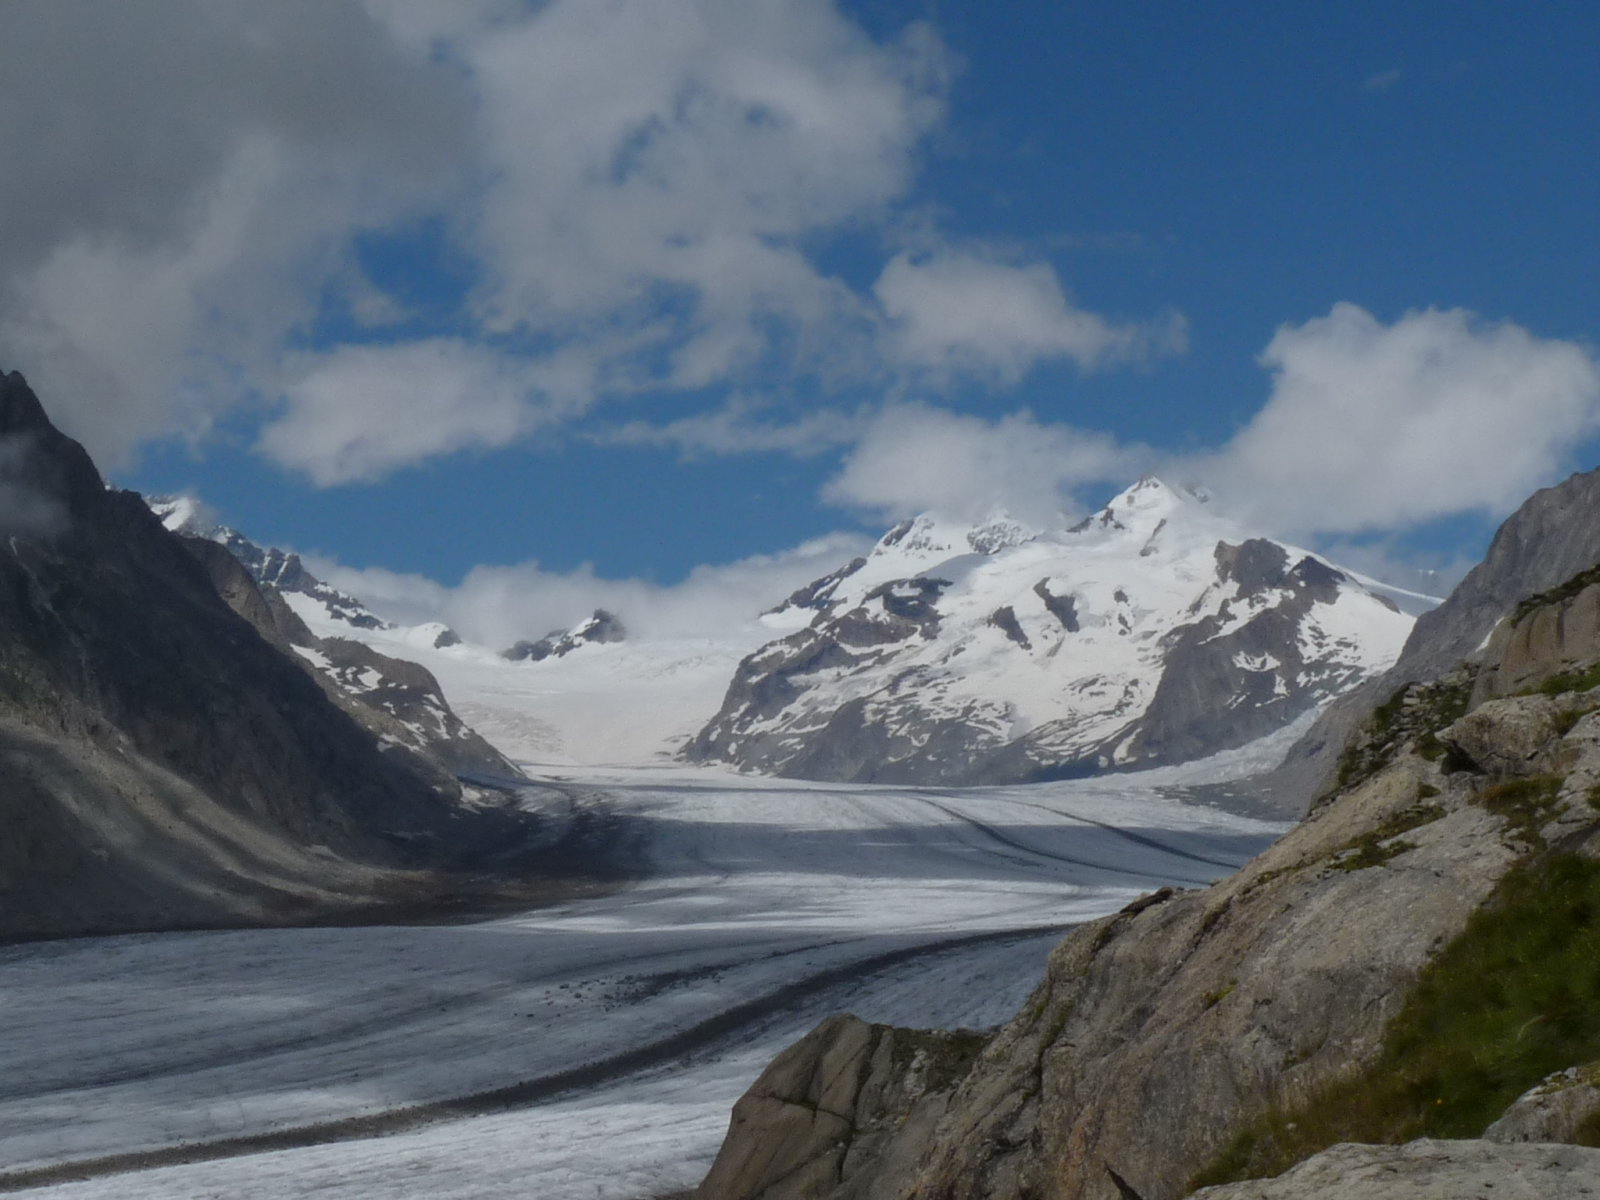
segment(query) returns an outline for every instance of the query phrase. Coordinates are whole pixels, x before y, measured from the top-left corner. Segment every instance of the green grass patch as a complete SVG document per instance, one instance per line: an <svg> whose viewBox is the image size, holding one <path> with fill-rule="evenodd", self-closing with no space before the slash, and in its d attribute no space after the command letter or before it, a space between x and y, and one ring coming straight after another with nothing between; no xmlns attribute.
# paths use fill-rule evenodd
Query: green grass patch
<svg viewBox="0 0 1600 1200"><path fill-rule="evenodd" d="M1443 807L1435 804L1417 804L1409 807L1389 818L1373 829L1346 843L1334 852L1329 865L1336 870L1349 871L1378 866L1415 847L1414 843L1396 839L1402 834L1440 819L1444 814Z"/></svg>
<svg viewBox="0 0 1600 1200"><path fill-rule="evenodd" d="M1600 663L1584 668L1560 672L1545 679L1534 688L1526 690L1522 694L1542 694L1548 696L1556 696L1587 691L1600 686Z"/></svg>
<svg viewBox="0 0 1600 1200"><path fill-rule="evenodd" d="M1539 775L1510 780L1487 787L1476 797L1475 802L1506 820L1510 831L1518 840L1542 850L1546 846L1541 833L1542 827L1557 815L1559 804L1558 797L1565 778L1555 775Z"/></svg>
<svg viewBox="0 0 1600 1200"><path fill-rule="evenodd" d="M1592 584L1600 582L1600 564L1588 568L1552 589L1532 595L1519 602L1512 614L1512 623L1519 622L1537 608L1571 598Z"/></svg>
<svg viewBox="0 0 1600 1200"><path fill-rule="evenodd" d="M1553 724L1558 735L1563 737L1584 717L1595 710L1591 707L1570 707L1559 710L1553 717Z"/></svg>
<svg viewBox="0 0 1600 1200"><path fill-rule="evenodd" d="M1237 989L1237 979L1231 979L1222 988L1204 993L1202 997L1203 1008L1210 1009Z"/></svg>
<svg viewBox="0 0 1600 1200"><path fill-rule="evenodd" d="M894 1030L891 1057L896 1073L903 1076L920 1054L923 1058L926 1086L933 1091L941 1091L964 1079L979 1056L992 1040L992 1034L973 1030L918 1030L901 1028Z"/></svg>
<svg viewBox="0 0 1600 1200"><path fill-rule="evenodd" d="M1410 684L1400 688L1376 709L1340 754L1336 786L1342 790L1366 780L1393 759L1402 745L1414 738L1419 753L1433 761L1447 755L1447 748L1435 736L1436 731L1465 715L1470 702L1473 673L1464 669L1448 679L1427 684Z"/></svg>
<svg viewBox="0 0 1600 1200"><path fill-rule="evenodd" d="M1271 1112L1245 1129L1191 1184L1195 1187L1275 1175L1338 1142L1399 1144L1419 1137L1476 1138L1521 1093L1555 1071L1600 1057L1600 863L1573 855L1559 855L1512 869L1463 931L1427 967L1387 1031L1376 1062L1328 1086L1301 1108Z"/></svg>

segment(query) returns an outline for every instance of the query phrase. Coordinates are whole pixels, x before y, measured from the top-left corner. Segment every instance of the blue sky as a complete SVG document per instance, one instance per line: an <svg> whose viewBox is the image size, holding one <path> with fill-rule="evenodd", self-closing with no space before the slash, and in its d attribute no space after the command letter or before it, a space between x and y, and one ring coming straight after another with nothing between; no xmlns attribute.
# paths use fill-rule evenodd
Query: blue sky
<svg viewBox="0 0 1600 1200"><path fill-rule="evenodd" d="M0 364L24 369L58 417L129 487L195 491L231 524L346 565L415 574L451 590L477 566L522 570L528 611L481 618L499 630L562 620L624 579L669 589L701 567L749 560L752 593L778 587L893 519L932 505L979 514L997 503L1037 517L1097 503L1144 469L1205 482L1244 519L1374 570L1461 569L1526 492L1600 460L1595 134L1600 11L1587 4L1009 4L680 0L190 2L104 8L87 0L21 0L0 14L0 32L28 67L0 84L11 175L0 187Z"/></svg>

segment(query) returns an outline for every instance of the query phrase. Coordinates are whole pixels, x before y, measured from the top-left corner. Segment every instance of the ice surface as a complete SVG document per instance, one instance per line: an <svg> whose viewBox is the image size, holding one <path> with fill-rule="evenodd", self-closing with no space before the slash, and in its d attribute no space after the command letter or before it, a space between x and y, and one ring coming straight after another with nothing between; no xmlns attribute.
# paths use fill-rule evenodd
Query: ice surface
<svg viewBox="0 0 1600 1200"><path fill-rule="evenodd" d="M735 777L710 770L618 769L552 779L529 799L607 809L647 855L650 878L616 893L475 925L168 934L39 944L1 949L0 1159L9 1171L189 1144L205 1160L209 1142L422 1105L590 1069L588 1077L514 1110L473 1116L433 1113L412 1130L377 1137L306 1146L49 1186L48 1197L500 1197L642 1197L692 1184L714 1153L733 1101L776 1051L832 1010L920 1026L998 1023L1023 1001L1061 927L1102 913L1162 884L1202 884L1258 851L1280 828L1181 802L1135 778L960 791L810 785Z"/></svg>

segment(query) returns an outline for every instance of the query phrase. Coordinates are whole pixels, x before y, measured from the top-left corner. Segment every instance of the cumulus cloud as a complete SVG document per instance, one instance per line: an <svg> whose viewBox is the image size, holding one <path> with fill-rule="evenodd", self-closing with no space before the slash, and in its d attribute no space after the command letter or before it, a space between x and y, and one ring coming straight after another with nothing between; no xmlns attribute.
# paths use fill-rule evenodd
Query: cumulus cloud
<svg viewBox="0 0 1600 1200"><path fill-rule="evenodd" d="M882 210L910 185L918 142L941 114L947 54L926 26L914 26L896 41L880 45L828 4L735 0L556 0L517 24L499 27L463 49L481 105L485 153L497 171L478 233L493 255L481 301L494 326L544 328L616 316L642 304L653 319L663 293L677 299L673 333L686 340L675 367L691 384L750 353L761 336L751 319L767 311L807 324L829 315L842 291L799 252L795 239Z"/></svg>
<svg viewBox="0 0 1600 1200"><path fill-rule="evenodd" d="M203 428L208 415L243 398L289 334L313 314L322 282L342 266L350 235L435 202L470 115L466 98L441 67L395 43L356 0L291 0L266 6L242 0L165 0L156 4L106 5L89 0L17 0L0 7L0 38L9 54L0 82L0 136L7 167L0 175L0 345L41 386L61 424L112 466L124 460L135 442L155 434Z"/></svg>
<svg viewBox="0 0 1600 1200"><path fill-rule="evenodd" d="M725 636L730 630L752 625L755 615L782 602L791 592L871 547L871 538L841 532L815 539L781 553L698 567L680 582L665 585L636 578L606 579L587 564L571 572L550 572L536 563L475 568L453 587L424 577L373 569L355 569L312 555L306 561L317 576L368 601L376 611L401 622L444 621L471 640L500 648L577 624L598 607L619 613L633 632L644 638Z"/></svg>
<svg viewBox="0 0 1600 1200"><path fill-rule="evenodd" d="M1353 304L1339 303L1326 316L1279 330L1259 359L1273 377L1267 405L1217 455L1199 458L1190 468L1210 480L1253 519L1285 532L1350 532L1405 527L1457 513L1504 514L1568 467L1574 444L1600 430L1600 368L1590 352L1574 343L1537 337L1513 323L1484 323L1463 310L1409 312L1388 326Z"/></svg>
<svg viewBox="0 0 1600 1200"><path fill-rule="evenodd" d="M870 419L822 499L885 520L931 508L973 517L999 506L1039 519L1072 506L1073 493L1093 484L1124 484L1150 469L1178 482L1204 482L1220 504L1252 529L1338 546L1394 578L1398 543L1371 538L1463 514L1504 515L1571 467L1575 447L1600 431L1600 367L1591 351L1572 342L1541 338L1514 324L1485 322L1462 310L1420 310L1385 324L1354 304L1340 303L1323 317L1279 329L1258 360L1272 378L1268 401L1240 432L1216 450L1174 454L1022 413L991 420L924 405L891 406ZM1443 578L1461 564L1439 563Z"/></svg>
<svg viewBox="0 0 1600 1200"><path fill-rule="evenodd" d="M835 397L847 386L891 387L900 375L964 374L1009 384L1042 358L1065 357L1087 366L1139 356L1182 332L1116 326L1072 303L1051 266L954 250L929 233L918 256L895 256L871 289L848 283L826 265L830 238L888 230L912 199L924 144L943 119L954 60L927 23L876 37L831 3L808 0L465 0L445 6L420 0L174 0L109 6L92 0L14 0L0 8L9 68L0 79L0 346L44 391L63 425L112 468L122 468L141 440L176 433L199 440L222 411L267 400L262 452L322 483L354 482L461 449L505 444L550 420L576 420L608 400L668 395L711 410L682 424L628 426L723 454L739 446L810 447L836 439L839 416L765 423L718 416L728 393L773 385ZM465 308L449 315L451 336L521 362L527 395L516 405L497 373L487 401L444 382L457 407L423 406L424 426L411 437L383 427L376 356L369 349L327 347L314 369L292 352L317 345L319 313L338 310L375 337L402 338L408 311L361 274L356 247L362 237L399 235L425 221L438 228L469 274ZM483 367L458 362L455 376L481 380ZM429 341L412 358L441 357Z"/></svg>
<svg viewBox="0 0 1600 1200"><path fill-rule="evenodd" d="M260 433L260 449L280 464L302 471L321 487L372 480L419 459L466 449L490 449L505 445L555 416L552 407L535 399L533 376L525 365L478 346L456 340L436 339L398 344L347 346L311 360L285 390L285 408Z"/></svg>
<svg viewBox="0 0 1600 1200"><path fill-rule="evenodd" d="M977 518L1003 507L1022 519L1046 520L1074 506L1071 490L1098 482L1130 482L1153 456L1144 447L1124 445L1108 434L1039 421L1029 412L1020 412L992 421L925 405L906 404L887 408L872 422L823 491L825 501L888 521L930 508L955 517Z"/></svg>
<svg viewBox="0 0 1600 1200"><path fill-rule="evenodd" d="M1066 357L1085 370L1115 362L1182 350L1186 342L1186 325L1174 315L1153 326L1116 325L1071 303L1053 267L1045 263L1015 265L970 252L946 251L921 255L899 254L886 265L873 290L889 321L884 336L892 359L935 374L969 374L1013 385L1040 361Z"/></svg>

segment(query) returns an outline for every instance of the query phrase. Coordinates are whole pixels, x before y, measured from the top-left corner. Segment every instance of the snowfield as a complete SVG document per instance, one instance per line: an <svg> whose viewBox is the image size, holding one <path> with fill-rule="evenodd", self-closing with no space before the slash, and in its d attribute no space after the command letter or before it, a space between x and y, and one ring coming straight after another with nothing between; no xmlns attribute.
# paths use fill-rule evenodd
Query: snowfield
<svg viewBox="0 0 1600 1200"><path fill-rule="evenodd" d="M1200 886L1240 865L1283 829L1185 801L1176 787L1207 770L1021 787L957 790L800 784L683 768L581 769L529 793L529 803L602 809L644 864L645 879L612 894L473 925L162 934L0 948L0 1185L37 1187L48 1197L434 1197L646 1198L694 1185L711 1161L734 1101L776 1052L833 1010L908 1025L990 1026L1010 1017L1037 981L1047 952L1068 925L1112 911L1158 886Z"/></svg>

